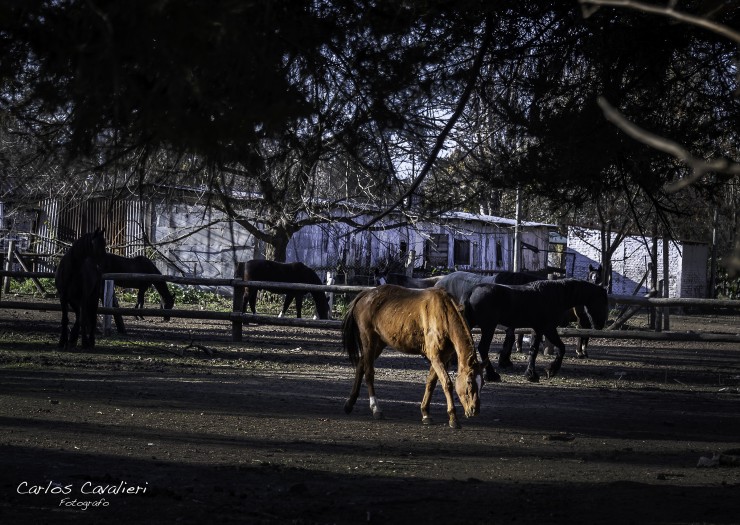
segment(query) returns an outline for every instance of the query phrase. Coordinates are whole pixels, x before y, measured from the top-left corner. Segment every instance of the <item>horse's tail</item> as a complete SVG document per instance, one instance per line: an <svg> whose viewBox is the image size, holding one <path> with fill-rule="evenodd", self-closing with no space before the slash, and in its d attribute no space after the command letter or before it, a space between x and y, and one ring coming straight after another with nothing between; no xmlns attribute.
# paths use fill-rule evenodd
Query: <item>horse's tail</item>
<svg viewBox="0 0 740 525"><path fill-rule="evenodd" d="M348 310L343 319L342 324L342 338L343 346L349 357L350 361L353 365L357 366L360 358L360 343L359 328L354 314L354 310L358 300L363 294L359 294L350 304Z"/></svg>

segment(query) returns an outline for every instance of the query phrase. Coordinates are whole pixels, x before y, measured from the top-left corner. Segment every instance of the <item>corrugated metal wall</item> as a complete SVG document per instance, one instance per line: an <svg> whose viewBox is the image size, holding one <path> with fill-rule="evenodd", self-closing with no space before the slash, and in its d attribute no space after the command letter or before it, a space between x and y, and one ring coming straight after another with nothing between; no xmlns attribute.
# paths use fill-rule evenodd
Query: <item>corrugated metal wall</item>
<svg viewBox="0 0 740 525"><path fill-rule="evenodd" d="M91 232L100 227L105 228L109 251L127 256L133 256L144 252L144 237L150 229L150 216L147 204L137 200L122 200L114 201L103 198L94 198L79 204L67 202L57 199L48 199L40 203L43 211L37 234L36 253L53 254L61 255L71 243L85 233Z"/></svg>

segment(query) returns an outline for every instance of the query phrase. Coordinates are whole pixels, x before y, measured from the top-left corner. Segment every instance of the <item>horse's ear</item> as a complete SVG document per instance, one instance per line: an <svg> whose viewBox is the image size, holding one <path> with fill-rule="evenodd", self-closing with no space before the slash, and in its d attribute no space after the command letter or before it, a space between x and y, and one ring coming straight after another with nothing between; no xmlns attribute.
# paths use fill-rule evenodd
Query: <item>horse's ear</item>
<svg viewBox="0 0 740 525"><path fill-rule="evenodd" d="M593 264L589 264L589 271L591 272L597 270L591 265Z"/></svg>

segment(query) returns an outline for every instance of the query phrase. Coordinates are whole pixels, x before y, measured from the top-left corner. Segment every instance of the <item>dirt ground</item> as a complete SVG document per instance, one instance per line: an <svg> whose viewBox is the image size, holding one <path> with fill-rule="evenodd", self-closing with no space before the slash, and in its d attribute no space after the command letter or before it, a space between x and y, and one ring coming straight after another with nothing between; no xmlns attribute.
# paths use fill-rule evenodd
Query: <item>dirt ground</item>
<svg viewBox="0 0 740 525"><path fill-rule="evenodd" d="M483 388L481 416L462 420L462 430L447 427L443 395L438 387L432 407L436 425L422 426L419 408L427 367L424 360L387 350L377 363L376 385L385 420L372 420L364 389L352 415L342 412L353 374L336 331L262 326L246 326L244 343L229 343L230 328L226 323L179 320L168 322L127 319L129 335L100 338L94 352L57 352L59 313L0 309L0 523L284 523L289 524L340 523L658 523L740 524L740 349L737 344L591 340L590 359L576 360L572 340L566 340L568 351L560 376L534 385L523 378L525 356L514 354L515 370ZM738 318L703 316L686 320L686 328L738 333ZM551 358L539 357L540 372Z"/></svg>

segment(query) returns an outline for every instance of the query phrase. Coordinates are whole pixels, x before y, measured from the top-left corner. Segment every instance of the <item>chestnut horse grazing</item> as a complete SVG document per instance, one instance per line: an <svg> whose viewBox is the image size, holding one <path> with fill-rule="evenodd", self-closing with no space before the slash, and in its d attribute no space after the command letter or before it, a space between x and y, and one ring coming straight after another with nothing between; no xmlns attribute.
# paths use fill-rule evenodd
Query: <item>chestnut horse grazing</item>
<svg viewBox="0 0 740 525"><path fill-rule="evenodd" d="M433 288L423 289L409 289L394 285L382 285L373 289L361 292L351 303L342 325L343 345L356 369L354 383L344 409L349 414L357 400L363 376L367 385L370 407L376 420L382 418L382 412L376 401L374 383L374 363L386 345L405 353L425 356L431 363L426 382L425 392L421 405L422 423L431 425L432 421L428 413L432 394L439 379L446 397L450 428L459 428L452 392L452 382L445 367L456 353L458 366L455 387L466 417L478 415L480 407L479 391L482 386L482 371L477 359L472 337L459 308L448 294L443 290Z"/></svg>

